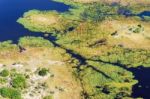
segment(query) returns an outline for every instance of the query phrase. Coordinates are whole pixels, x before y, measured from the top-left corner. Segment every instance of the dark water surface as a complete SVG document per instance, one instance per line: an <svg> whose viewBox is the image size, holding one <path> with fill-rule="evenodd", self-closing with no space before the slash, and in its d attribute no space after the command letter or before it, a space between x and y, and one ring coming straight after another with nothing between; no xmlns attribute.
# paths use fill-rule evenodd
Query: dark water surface
<svg viewBox="0 0 150 99"><path fill-rule="evenodd" d="M145 16L150 17L150 11L144 11L140 13L136 16L142 17L140 18L143 19L143 21Z"/></svg>
<svg viewBox="0 0 150 99"><path fill-rule="evenodd" d="M29 10L35 9L40 10L55 10L61 12L67 11L69 8L70 7L62 3L53 2L52 0L0 0L0 41L11 40L13 40L15 43L20 37L27 36L40 36L43 34L39 33L33 33L23 28L23 26L22 26L16 22L17 19L23 15L23 13Z"/></svg>
<svg viewBox="0 0 150 99"><path fill-rule="evenodd" d="M141 18L142 19L144 19L145 15L146 17L150 17L150 10L146 10L138 13L139 14L134 14L130 9L126 8L122 7L124 8L119 8L117 12L119 15L123 15L127 17L131 17L129 16L133 17L131 16L137 16ZM115 6L119 6L118 3L115 3L111 5L112 7Z"/></svg>
<svg viewBox="0 0 150 99"><path fill-rule="evenodd" d="M145 99L150 99L150 68L142 67L143 66L136 68L132 68L128 69L135 75L135 80L136 78L139 82L135 85L133 87L133 92L132 96L136 98L136 97L140 97L140 96L144 98Z"/></svg>

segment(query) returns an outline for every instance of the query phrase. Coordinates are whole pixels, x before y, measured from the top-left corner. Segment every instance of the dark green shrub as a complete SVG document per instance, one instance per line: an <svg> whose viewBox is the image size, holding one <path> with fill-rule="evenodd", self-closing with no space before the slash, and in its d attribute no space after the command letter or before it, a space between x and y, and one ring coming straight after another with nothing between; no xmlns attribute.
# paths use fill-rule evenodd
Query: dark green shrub
<svg viewBox="0 0 150 99"><path fill-rule="evenodd" d="M26 78L22 75L18 75L15 77L14 78L12 81L12 86L15 88L21 88L22 89L26 87Z"/></svg>
<svg viewBox="0 0 150 99"><path fill-rule="evenodd" d="M115 99L123 99L124 97L128 97L130 95L128 93L124 92L120 92L117 94L116 95Z"/></svg>
<svg viewBox="0 0 150 99"><path fill-rule="evenodd" d="M49 71L45 68L41 68L43 69L39 70L38 74L41 76L46 76L48 72Z"/></svg>
<svg viewBox="0 0 150 99"><path fill-rule="evenodd" d="M140 33L141 29L139 28L135 28L137 29L133 30L134 33Z"/></svg>
<svg viewBox="0 0 150 99"><path fill-rule="evenodd" d="M0 72L0 76L5 77L9 76L9 71L5 69Z"/></svg>
<svg viewBox="0 0 150 99"><path fill-rule="evenodd" d="M112 93L110 92L114 89L110 87L111 86L106 85L104 86L103 87L102 92L106 94Z"/></svg>
<svg viewBox="0 0 150 99"><path fill-rule="evenodd" d="M3 87L5 88L1 88L0 91L0 95L5 98L16 99L21 99L21 93L17 90L13 88L9 88Z"/></svg>

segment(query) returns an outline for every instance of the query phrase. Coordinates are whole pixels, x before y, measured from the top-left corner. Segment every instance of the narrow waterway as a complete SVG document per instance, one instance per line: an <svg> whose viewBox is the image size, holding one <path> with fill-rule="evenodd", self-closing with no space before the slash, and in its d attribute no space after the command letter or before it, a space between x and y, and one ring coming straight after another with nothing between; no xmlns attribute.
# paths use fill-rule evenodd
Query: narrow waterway
<svg viewBox="0 0 150 99"><path fill-rule="evenodd" d="M145 99L150 99L150 93L149 95L150 89L150 68L146 68L142 66L140 66L137 68L128 68L124 65L119 63L114 63L106 62L102 60L91 60L89 61L94 61L106 64L108 64L120 67L131 72L132 72L135 77L134 79L138 80L138 83L137 84L133 86L132 90L133 92L131 97L136 98L141 97ZM95 70L97 69L95 68L94 67L89 65L89 64L85 61L90 59L87 59L81 55L76 53L76 52L73 51L64 47L63 46L56 43L55 40L50 39L52 38L49 34L49 37L44 38L47 39L51 41L56 47L59 47L65 50L66 50L67 53L71 55L71 56L79 61L79 65L77 67L78 72L80 73L80 66L83 65L87 66ZM102 72L98 71L102 74L107 78L111 79L111 78ZM85 98L89 96L86 93L86 91L84 91L84 94L85 99L87 99L89 98ZM82 79L79 80L82 82ZM53 38L55 38L54 36ZM84 88L82 89L84 90Z"/></svg>

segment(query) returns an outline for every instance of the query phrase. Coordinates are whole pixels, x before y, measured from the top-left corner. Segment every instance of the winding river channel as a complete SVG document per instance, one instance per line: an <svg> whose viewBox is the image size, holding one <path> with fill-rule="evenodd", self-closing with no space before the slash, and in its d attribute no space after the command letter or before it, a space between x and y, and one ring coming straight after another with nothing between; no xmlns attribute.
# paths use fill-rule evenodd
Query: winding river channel
<svg viewBox="0 0 150 99"><path fill-rule="evenodd" d="M23 15L23 13L29 10L35 9L42 10L55 10L61 12L68 11L69 7L70 6L64 5L66 4L54 2L50 0L0 0L0 41L12 40L14 43L18 43L17 42L20 37L27 36L40 36L44 37L42 33L33 33L29 31L15 21L19 18L19 17ZM142 97L145 99L150 99L150 93L149 95L150 89L150 68L145 68L141 66L142 67L136 68L131 68L127 70L131 71L135 75L135 79L136 79L140 82L134 86L133 89L133 97ZM85 59L81 56L73 53L71 50L63 48L75 58L79 60L81 64L85 64ZM61 47L60 45L55 43L55 40L51 39L54 37L48 37L47 39L51 40L54 44ZM149 14L149 12L144 12L147 14Z"/></svg>

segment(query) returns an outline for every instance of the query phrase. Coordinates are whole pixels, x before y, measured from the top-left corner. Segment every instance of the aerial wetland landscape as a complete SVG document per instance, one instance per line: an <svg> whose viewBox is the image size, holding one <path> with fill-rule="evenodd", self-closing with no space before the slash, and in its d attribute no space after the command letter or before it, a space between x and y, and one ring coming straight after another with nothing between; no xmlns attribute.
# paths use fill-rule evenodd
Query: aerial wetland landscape
<svg viewBox="0 0 150 99"><path fill-rule="evenodd" d="M150 0L0 0L0 99L150 99Z"/></svg>

